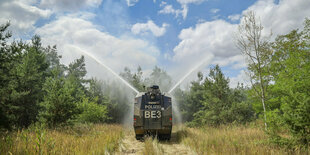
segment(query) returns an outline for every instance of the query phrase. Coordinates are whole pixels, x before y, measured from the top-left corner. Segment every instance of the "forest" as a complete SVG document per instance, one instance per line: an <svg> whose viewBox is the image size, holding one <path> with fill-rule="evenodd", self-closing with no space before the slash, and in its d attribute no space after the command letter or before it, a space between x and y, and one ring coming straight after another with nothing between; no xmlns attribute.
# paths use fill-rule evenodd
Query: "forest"
<svg viewBox="0 0 310 155"><path fill-rule="evenodd" d="M211 65L208 73L198 72L196 80L192 81L187 89L178 87L172 94L179 108L182 118L182 122L187 128L194 129L207 128L220 129L224 126L240 126L253 125L263 130L266 144L295 151L302 150L309 153L310 133L310 19L305 19L303 29L294 29L290 33L276 36L275 39L266 39L261 36L262 26L258 24L250 13L245 18L245 22L239 25L239 34L236 38L237 45L248 61L247 72L250 79L251 85L245 85L241 83L234 89L229 86L230 79L224 75L219 65ZM72 128L77 125L84 126L89 132L93 132L97 128L103 128L96 124L122 124L131 107L129 103L133 102L134 93L130 94L114 81L103 80L93 77L88 79L84 55L67 65L60 63L62 56L58 54L56 45L43 46L40 37L36 35L32 37L31 42L16 39L12 40L12 32L8 31L10 23L3 23L0 28L0 139L1 144L0 149L1 155L12 149L16 132L22 134L28 129L30 133L34 128L34 134L42 135L43 131ZM145 87L154 84L158 85L163 92L167 92L175 82L164 69L157 66L154 67L149 77L143 77L143 67L139 66L135 72L126 67L118 74L140 91L145 91ZM108 150L112 151L118 147L115 141L110 140ZM113 126L113 130L121 132L121 127ZM95 129L87 129L87 125L94 126ZM121 137L123 134L116 134L115 137Z"/></svg>

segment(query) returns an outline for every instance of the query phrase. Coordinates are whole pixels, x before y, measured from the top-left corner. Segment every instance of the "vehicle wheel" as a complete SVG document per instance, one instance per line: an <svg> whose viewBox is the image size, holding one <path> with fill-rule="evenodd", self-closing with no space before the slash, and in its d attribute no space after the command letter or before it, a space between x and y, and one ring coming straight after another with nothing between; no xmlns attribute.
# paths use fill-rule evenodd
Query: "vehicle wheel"
<svg viewBox="0 0 310 155"><path fill-rule="evenodd" d="M166 135L161 135L159 136L159 140L165 140L169 141L171 137L171 135L169 134L164 134Z"/></svg>
<svg viewBox="0 0 310 155"><path fill-rule="evenodd" d="M144 135L136 135L136 140L142 140L143 136Z"/></svg>
<svg viewBox="0 0 310 155"><path fill-rule="evenodd" d="M171 138L171 134L168 134L166 137L167 140L169 141Z"/></svg>

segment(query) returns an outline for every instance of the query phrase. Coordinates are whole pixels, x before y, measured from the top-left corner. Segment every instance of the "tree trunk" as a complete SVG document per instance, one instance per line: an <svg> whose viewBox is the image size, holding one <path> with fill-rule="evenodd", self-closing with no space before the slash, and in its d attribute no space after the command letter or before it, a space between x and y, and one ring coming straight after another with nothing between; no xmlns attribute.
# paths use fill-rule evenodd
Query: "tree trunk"
<svg viewBox="0 0 310 155"><path fill-rule="evenodd" d="M267 125L266 121L267 123L266 114L265 101L264 93L262 90L262 94L261 98L264 112L264 121L265 129L267 132ZM262 88L261 87L261 89L262 89Z"/></svg>

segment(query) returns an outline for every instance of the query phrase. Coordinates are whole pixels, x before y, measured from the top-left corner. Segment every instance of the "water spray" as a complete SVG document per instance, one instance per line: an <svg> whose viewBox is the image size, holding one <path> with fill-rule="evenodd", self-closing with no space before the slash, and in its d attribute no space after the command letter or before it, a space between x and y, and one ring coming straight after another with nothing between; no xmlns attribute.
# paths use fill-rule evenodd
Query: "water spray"
<svg viewBox="0 0 310 155"><path fill-rule="evenodd" d="M97 59L96 57L89 53L84 51L82 51L83 53L87 55L87 56L91 58L101 65L109 71L115 76L121 80L121 81L138 94L139 94L139 91L137 90L125 80L120 76L116 73L109 67Z"/></svg>
<svg viewBox="0 0 310 155"><path fill-rule="evenodd" d="M179 85L190 75L196 70L211 59L213 56L208 56L210 57L207 57L203 60L193 68L185 75L168 91L169 94Z"/></svg>

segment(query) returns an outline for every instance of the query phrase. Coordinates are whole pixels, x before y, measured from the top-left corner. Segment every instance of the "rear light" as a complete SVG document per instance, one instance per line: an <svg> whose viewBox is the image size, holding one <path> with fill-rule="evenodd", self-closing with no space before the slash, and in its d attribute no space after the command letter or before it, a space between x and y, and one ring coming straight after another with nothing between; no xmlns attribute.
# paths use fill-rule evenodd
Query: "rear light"
<svg viewBox="0 0 310 155"><path fill-rule="evenodd" d="M134 118L134 126L136 123L136 118Z"/></svg>
<svg viewBox="0 0 310 155"><path fill-rule="evenodd" d="M172 117L170 117L169 120L172 121Z"/></svg>

